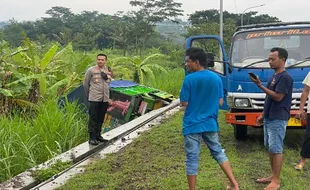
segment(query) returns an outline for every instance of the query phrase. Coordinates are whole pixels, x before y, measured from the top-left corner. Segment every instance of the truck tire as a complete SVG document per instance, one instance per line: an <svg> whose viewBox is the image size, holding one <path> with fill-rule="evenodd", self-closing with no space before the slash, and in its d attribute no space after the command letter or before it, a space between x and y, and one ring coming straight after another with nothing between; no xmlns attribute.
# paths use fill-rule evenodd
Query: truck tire
<svg viewBox="0 0 310 190"><path fill-rule="evenodd" d="M247 126L245 125L238 125L237 124L233 125L234 127L234 135L237 140L245 140L247 135Z"/></svg>

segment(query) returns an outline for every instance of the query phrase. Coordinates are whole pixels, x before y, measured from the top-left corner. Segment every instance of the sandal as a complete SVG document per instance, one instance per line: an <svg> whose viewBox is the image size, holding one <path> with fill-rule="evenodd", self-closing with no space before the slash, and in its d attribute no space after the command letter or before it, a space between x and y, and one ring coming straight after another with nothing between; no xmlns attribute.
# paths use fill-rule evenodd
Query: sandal
<svg viewBox="0 0 310 190"><path fill-rule="evenodd" d="M294 168L297 170L303 170L304 165L300 164L297 164L297 166L296 164Z"/></svg>
<svg viewBox="0 0 310 190"><path fill-rule="evenodd" d="M255 180L256 183L267 184L271 182L271 179L268 177L265 178L265 177L261 178Z"/></svg>

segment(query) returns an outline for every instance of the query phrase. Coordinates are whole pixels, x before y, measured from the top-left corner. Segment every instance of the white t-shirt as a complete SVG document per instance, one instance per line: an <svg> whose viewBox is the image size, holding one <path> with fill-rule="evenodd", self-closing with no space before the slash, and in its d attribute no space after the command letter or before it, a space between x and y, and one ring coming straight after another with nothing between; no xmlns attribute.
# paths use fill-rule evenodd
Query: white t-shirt
<svg viewBox="0 0 310 190"><path fill-rule="evenodd" d="M305 85L308 85L306 86L310 87L310 72L308 72L307 76L305 78L302 83ZM308 113L310 113L310 101L309 103L310 97L310 93L308 97L307 114Z"/></svg>

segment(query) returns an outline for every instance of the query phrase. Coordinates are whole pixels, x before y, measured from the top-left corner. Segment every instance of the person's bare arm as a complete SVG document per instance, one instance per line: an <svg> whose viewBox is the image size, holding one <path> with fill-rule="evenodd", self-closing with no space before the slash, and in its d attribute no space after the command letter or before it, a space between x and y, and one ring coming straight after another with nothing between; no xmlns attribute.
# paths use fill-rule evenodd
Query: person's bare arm
<svg viewBox="0 0 310 190"><path fill-rule="evenodd" d="M303 113L304 113L304 107L308 98L310 90L310 87L309 86L305 84L301 95L300 104L299 110L296 115L297 118L301 118Z"/></svg>
<svg viewBox="0 0 310 190"><path fill-rule="evenodd" d="M278 102L279 102L284 98L285 94L283 93L278 93L269 89L266 87L262 85L257 86L264 91L269 97Z"/></svg>
<svg viewBox="0 0 310 190"><path fill-rule="evenodd" d="M280 101L284 98L285 94L286 93L278 93L269 89L266 87L262 85L262 83L259 78L256 79L252 77L249 78L261 89L266 93L269 97L278 102Z"/></svg>
<svg viewBox="0 0 310 190"><path fill-rule="evenodd" d="M306 85L305 84L301 95L300 106L299 110L304 110L304 105L305 105L309 95L310 89L310 87Z"/></svg>
<svg viewBox="0 0 310 190"><path fill-rule="evenodd" d="M219 106L222 106L224 101L223 98L220 98L219 101Z"/></svg>
<svg viewBox="0 0 310 190"><path fill-rule="evenodd" d="M180 102L181 106L183 107L187 107L188 103L189 102Z"/></svg>

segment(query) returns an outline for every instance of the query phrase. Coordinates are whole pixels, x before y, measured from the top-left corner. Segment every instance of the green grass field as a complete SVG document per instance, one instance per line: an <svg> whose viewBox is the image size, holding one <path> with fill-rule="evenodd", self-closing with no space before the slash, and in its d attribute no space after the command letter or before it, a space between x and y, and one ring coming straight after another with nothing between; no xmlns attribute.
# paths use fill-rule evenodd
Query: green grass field
<svg viewBox="0 0 310 190"><path fill-rule="evenodd" d="M0 120L0 142L1 146L0 151L0 182L5 181L18 174L45 161L86 141L88 138L87 130L85 126L87 122L87 115L83 114L77 107L76 104L67 104L66 109L60 110L55 100L48 100L39 104L38 109L34 116L26 116L22 117L17 114L7 118L3 117Z"/></svg>
<svg viewBox="0 0 310 190"><path fill-rule="evenodd" d="M183 146L183 138L181 134L181 125L183 112L180 112L162 124L143 134L131 144L126 147L117 153L109 155L108 157L88 167L86 172L71 179L61 189L87 189L91 190L102 189L176 189L187 189L187 183L185 173L185 154ZM247 141L236 141L233 135L233 128L224 122L224 116L225 112L221 112L219 117L220 129L220 140L225 151L233 167L236 177L239 182L241 189L251 190L256 189L262 189L266 186L253 182L256 178L268 175L270 170L267 151L264 149L262 129L249 129L249 135ZM281 190L305 190L310 189L310 167L306 166L304 171L294 171L294 162L298 161L300 149L304 135L305 130L288 130L285 143L284 163L281 178ZM215 161L211 157L209 152L204 144L201 149L199 173L197 180L197 189L212 189L216 190L225 189L228 182L220 168Z"/></svg>

